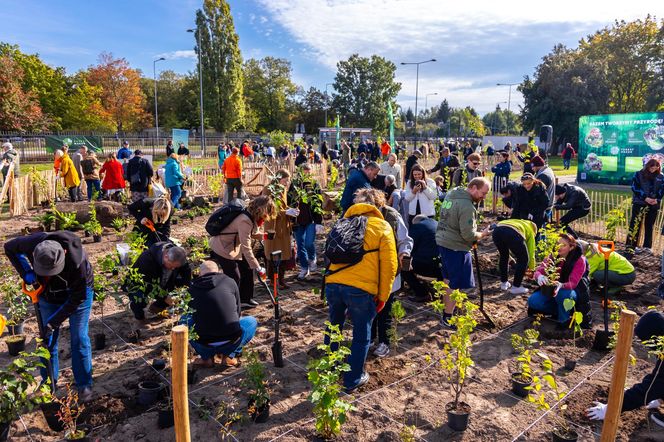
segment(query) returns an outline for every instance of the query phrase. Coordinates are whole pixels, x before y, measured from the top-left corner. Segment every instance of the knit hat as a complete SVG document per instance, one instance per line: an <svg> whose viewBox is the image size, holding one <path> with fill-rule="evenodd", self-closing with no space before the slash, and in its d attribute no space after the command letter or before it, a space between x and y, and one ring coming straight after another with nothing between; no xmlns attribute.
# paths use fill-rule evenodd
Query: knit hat
<svg viewBox="0 0 664 442"><path fill-rule="evenodd" d="M545 164L543 159L538 155L536 156L534 156L531 161L531 165L534 167L543 167Z"/></svg>
<svg viewBox="0 0 664 442"><path fill-rule="evenodd" d="M52 240L44 240L35 247L33 254L34 261L33 265L35 273L40 276L53 276L59 274L64 269L65 261L65 252L61 245L57 242Z"/></svg>
<svg viewBox="0 0 664 442"><path fill-rule="evenodd" d="M655 336L660 336L664 335L664 315L657 311L651 310L642 316L635 327L635 333L641 341L644 341L650 339Z"/></svg>
<svg viewBox="0 0 664 442"><path fill-rule="evenodd" d="M560 195L566 193L566 189L564 186L560 185L557 184L555 187L555 195Z"/></svg>
<svg viewBox="0 0 664 442"><path fill-rule="evenodd" d="M534 179L534 175L531 173L524 173L521 178L521 180L522 182L528 180L532 180Z"/></svg>

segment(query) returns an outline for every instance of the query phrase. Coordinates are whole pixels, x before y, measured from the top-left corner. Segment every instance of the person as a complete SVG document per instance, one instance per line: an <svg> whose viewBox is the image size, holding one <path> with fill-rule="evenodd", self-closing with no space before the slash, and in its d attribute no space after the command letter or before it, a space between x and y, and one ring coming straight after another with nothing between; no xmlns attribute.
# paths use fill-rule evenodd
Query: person
<svg viewBox="0 0 664 442"><path fill-rule="evenodd" d="M270 145L265 151L265 158L267 159L268 163L272 164L275 160L276 156L276 150L274 146Z"/></svg>
<svg viewBox="0 0 664 442"><path fill-rule="evenodd" d="M294 164L297 168L298 167L303 164L308 162L307 153L305 149L300 149L295 159Z"/></svg>
<svg viewBox="0 0 664 442"><path fill-rule="evenodd" d="M326 141L323 141L321 144L320 148L320 152L324 159L325 158L326 160L330 159L328 157L328 151L329 149Z"/></svg>
<svg viewBox="0 0 664 442"><path fill-rule="evenodd" d="M412 167L417 163L422 156L422 152L416 149L407 159L405 165L405 172L403 186L404 188L407 180L410 175Z"/></svg>
<svg viewBox="0 0 664 442"><path fill-rule="evenodd" d="M468 162L469 161L468 158L471 154L476 153L474 148L472 147L470 142L466 142L464 145L463 152L463 156L464 160Z"/></svg>
<svg viewBox="0 0 664 442"><path fill-rule="evenodd" d="M246 161L252 161L253 159L254 152L249 140L245 140L241 147L242 147L242 151L241 151L243 156Z"/></svg>
<svg viewBox="0 0 664 442"><path fill-rule="evenodd" d="M362 139L359 144L357 150L357 154L358 156L363 153L365 154L370 153L370 150L367 143L371 143L369 142L371 141Z"/></svg>
<svg viewBox="0 0 664 442"><path fill-rule="evenodd" d="M254 290L254 269L260 278L266 278L266 270L259 263L253 252L251 242L253 234L257 234L258 228L263 226L264 222L276 216L276 207L271 197L262 195L250 201L246 209L234 218L218 235L212 236L209 240L212 259L219 264L223 272L234 280L239 287L242 304L249 308L259 305L253 298Z"/></svg>
<svg viewBox="0 0 664 442"><path fill-rule="evenodd" d="M77 201L83 201L82 190L85 173L82 168L82 161L86 158L87 154L87 149L85 145L81 145L78 150L71 155L71 158L74 164L74 168L78 176L79 182L80 184L76 190L77 194ZM90 198L90 195L87 196Z"/></svg>
<svg viewBox="0 0 664 442"><path fill-rule="evenodd" d="M553 207L557 210L565 210L568 212L560 218L559 224L564 227L567 232L578 238L578 234L569 226L572 222L588 215L592 205L590 199L584 189L578 186L571 184L555 185L555 195L556 203Z"/></svg>
<svg viewBox="0 0 664 442"><path fill-rule="evenodd" d="M9 175L10 166L14 173L14 177L17 178L20 176L20 157L18 152L14 148L11 142L6 142L2 144L2 155L0 159L2 161L2 165L1 172L3 176L3 182L7 179L8 173Z"/></svg>
<svg viewBox="0 0 664 442"><path fill-rule="evenodd" d="M148 197L148 187L154 174L153 168L149 161L143 158L141 150L137 149L134 153L134 157L129 160L126 164L126 170L125 177L130 184L131 198L132 202Z"/></svg>
<svg viewBox="0 0 664 442"><path fill-rule="evenodd" d="M548 199L545 188L543 183L535 178L531 173L525 173L521 178L521 184L517 190L516 198L513 202L512 213L511 218L516 219L525 219L533 221L540 230L545 222L545 215L548 205Z"/></svg>
<svg viewBox="0 0 664 442"><path fill-rule="evenodd" d="M123 174L122 164L117 160L115 152L108 153L108 155L106 160L99 171L100 176L102 179L101 187L108 197L110 198L115 195L121 194L125 188L125 180Z"/></svg>
<svg viewBox="0 0 664 442"><path fill-rule="evenodd" d="M384 307L389 298L397 270L398 262L394 234L390 225L375 206L363 203L350 205L343 218L360 217L366 218L366 227L363 238L363 250L372 252L364 253L360 262L355 265L341 264L330 264L325 280L325 291L329 312L329 320L332 325L338 325L342 331L348 314L353 324L353 336L348 361L351 370L344 373L343 384L348 393L367 383L370 375L363 369L370 344L372 322L376 316ZM329 338L326 334L325 343L329 345ZM336 351L336 344L331 350Z"/></svg>
<svg viewBox="0 0 664 442"><path fill-rule="evenodd" d="M219 143L218 148L217 146L218 161L218 165L219 169L222 169L224 161L228 156L228 152L227 145L222 144L224 143Z"/></svg>
<svg viewBox="0 0 664 442"><path fill-rule="evenodd" d="M588 291L589 283L587 279L587 263L581 248L574 237L567 233L562 233L559 238L557 256L558 264L552 264L553 256L547 257L535 271L534 278L539 286L551 284L545 273L545 266L554 265L558 268L559 281L555 282L555 293L553 297L543 294L541 289L536 290L528 299L529 315L540 313L553 318L563 327L567 328L572 311L565 310L564 299L571 299L575 301L575 310L580 312L585 316L581 327L588 328L591 322L590 313L591 315Z"/></svg>
<svg viewBox="0 0 664 442"><path fill-rule="evenodd" d="M481 162L481 158L479 154L473 152L466 157L466 166L462 168L457 168L452 175L451 187L465 186L470 181L477 177L482 177L484 174L480 168Z"/></svg>
<svg viewBox="0 0 664 442"><path fill-rule="evenodd" d="M512 168L513 164L509 159L509 152L505 151L500 152L501 161L492 167L491 170L494 174L493 181L493 189L501 189L507 185Z"/></svg>
<svg viewBox="0 0 664 442"><path fill-rule="evenodd" d="M397 162L397 156L395 153L391 153L387 156L387 160L380 164L380 174L385 176L389 175L393 175L395 179L394 183L396 187L401 188L402 187L401 174L401 166Z"/></svg>
<svg viewBox="0 0 664 442"><path fill-rule="evenodd" d="M92 355L88 327L94 295L93 290L93 270L79 237L74 233L67 231L58 231L50 233L41 232L8 240L4 246L5 254L26 285L38 284L45 288L39 296L39 307L46 332L44 339L50 350L55 385L57 385L59 370L59 351L58 346L60 327L65 320L69 319L69 330L73 377L79 394L79 400L86 402L92 398ZM46 369L42 367L41 374L44 380L48 375Z"/></svg>
<svg viewBox="0 0 664 442"><path fill-rule="evenodd" d="M381 169L376 162L368 162L362 169L358 168L351 168L341 197L340 205L343 213L347 211L352 204L355 192L362 187L371 188L371 182L375 179Z"/></svg>
<svg viewBox="0 0 664 442"><path fill-rule="evenodd" d="M398 189L395 183L395 179L394 175L386 175L385 178L385 187L383 191L385 195L387 203L386 204L391 207L392 205L392 196L394 192Z"/></svg>
<svg viewBox="0 0 664 442"><path fill-rule="evenodd" d="M120 160L129 160L132 155L132 151L130 150L128 141L125 140L122 145L122 147L118 150L117 155L117 159Z"/></svg>
<svg viewBox="0 0 664 442"><path fill-rule="evenodd" d="M81 163L81 167L86 184L87 196L88 201L90 202L94 194L97 193L97 199L101 199L103 195L102 196L100 177L100 168L102 167L102 163L98 160L94 151L90 150Z"/></svg>
<svg viewBox="0 0 664 442"><path fill-rule="evenodd" d="M449 288L444 296L445 306L442 321L443 326L452 329L456 329L454 325L450 323L455 307L455 303L450 297L451 292L456 289L461 290L469 289L475 286L470 250L476 242L491 234L489 226L481 232L477 231L477 204L484 200L490 189L490 183L485 177L477 177L470 180L466 187L458 187L451 190L447 193L441 208L440 217L436 231L436 240L442 264L442 277L449 281Z"/></svg>
<svg viewBox="0 0 664 442"><path fill-rule="evenodd" d="M513 181L509 181L506 185L500 188L501 199L503 203L508 210L508 212L511 212L515 204L518 193L518 190L520 186L520 183Z"/></svg>
<svg viewBox="0 0 664 442"><path fill-rule="evenodd" d="M546 217L547 221L551 221L551 212L556 200L555 193L556 178L553 171L545 162L543 158L538 155L532 158L531 163L532 168L535 173L534 176L543 183L546 188L546 192L548 200L548 203Z"/></svg>
<svg viewBox="0 0 664 442"><path fill-rule="evenodd" d="M412 219L417 215L422 214L429 217L435 217L435 207L434 202L438 196L436 185L432 179L426 177L426 173L423 167L417 164L412 167L411 172L404 196L405 200L409 202L408 217L409 226L412 222Z"/></svg>
<svg viewBox="0 0 664 442"><path fill-rule="evenodd" d="M175 209L180 209L179 201L181 196L183 183L185 178L180 169L179 155L174 153L167 159L164 174L164 180L165 186L169 189L171 202Z"/></svg>
<svg viewBox="0 0 664 442"><path fill-rule="evenodd" d="M165 149L166 153L166 158L169 158L172 153L176 153L175 148L174 150L172 138L170 138L167 140L167 144Z"/></svg>
<svg viewBox="0 0 664 442"><path fill-rule="evenodd" d="M272 196L276 204L276 218L265 221L264 230L269 233L273 232L274 237L265 239L263 242L265 255L267 259L267 271L268 277L272 279L274 275L273 263L269 258L274 251L281 251L281 260L286 261L290 260L292 251L291 243L292 225L292 218L300 213L299 209L290 208L288 205L288 190L290 186L290 181L291 175L285 168L277 171L271 184L276 189L282 189L279 195L273 195L269 185L262 190L263 195ZM285 266L279 266L278 282L280 290L289 288L284 280Z"/></svg>
<svg viewBox="0 0 664 442"><path fill-rule="evenodd" d="M392 149L390 145L386 139L381 143L380 148L381 152L383 161L387 161L392 152Z"/></svg>
<svg viewBox="0 0 664 442"><path fill-rule="evenodd" d="M574 157L576 153L574 149L571 144L572 143L566 143L566 145L561 154L563 162L564 170L569 170L571 165L571 161Z"/></svg>
<svg viewBox="0 0 664 442"><path fill-rule="evenodd" d="M230 155L224 162L222 166L222 172L225 178L227 190L227 197L228 203L234 199L234 192L236 192L237 198L242 198L242 163L239 157L239 148L233 147Z"/></svg>
<svg viewBox="0 0 664 442"><path fill-rule="evenodd" d="M193 312L181 321L196 331L197 339L189 341L192 347L199 357L192 362L195 366L211 368L215 364L214 355L222 355L221 366L234 367L239 365L237 358L242 352L244 346L248 344L255 335L258 324L256 318L249 316L242 317L239 290L234 280L221 272L214 261L206 260L199 266L199 276L192 280L189 290L191 297L190 305Z"/></svg>
<svg viewBox="0 0 664 442"><path fill-rule="evenodd" d="M434 167L426 172L430 174L440 171L440 176L444 178L444 193L449 189L449 184L451 181L452 176L455 170L456 170L461 166L457 157L450 154L450 149L446 147L443 147L440 157Z"/></svg>
<svg viewBox="0 0 664 442"><path fill-rule="evenodd" d="M139 329L145 324L145 308L150 297L155 298L149 308L149 312L156 315L167 309L172 303L169 293L177 288L188 286L191 280L191 269L184 249L168 241L162 241L155 243L140 254L132 266L141 278L141 287L136 287L136 281L131 281L129 277L125 281L125 287L129 294L130 306Z"/></svg>
<svg viewBox="0 0 664 442"><path fill-rule="evenodd" d="M180 159L181 157L183 162L184 161L188 160L190 153L189 149L186 146L183 142L181 142L178 147L177 154Z"/></svg>
<svg viewBox="0 0 664 442"><path fill-rule="evenodd" d="M63 179L64 185L68 190L69 195L71 202L75 202L79 200L79 189L80 181L78 173L72 160L69 156L66 150L62 151L56 151L62 153L60 160L60 175Z"/></svg>
<svg viewBox="0 0 664 442"><path fill-rule="evenodd" d="M146 246L149 247L158 242L165 241L169 241L171 230L171 216L173 212L171 203L165 196L157 198L145 198L132 203L128 207L129 213L137 220L134 229L146 237ZM153 230L147 226L152 223Z"/></svg>
<svg viewBox="0 0 664 442"><path fill-rule="evenodd" d="M493 143L489 141L486 146L485 150L484 151L486 155L488 165L492 165L494 160L494 156L496 152ZM480 147L481 145L483 143L480 143ZM493 188L497 188L499 187L495 187Z"/></svg>
<svg viewBox="0 0 664 442"><path fill-rule="evenodd" d="M524 163L524 173L533 173L534 171L532 167L531 161L533 157L537 155L539 151L538 146L534 142L534 137L529 135L528 142L523 153L518 153L517 157L520 161Z"/></svg>
<svg viewBox="0 0 664 442"><path fill-rule="evenodd" d="M664 427L664 416L661 412L657 411L663 403L664 393L664 372L661 368L664 360L658 358L651 373L646 375L640 382L625 390L623 396L621 412L634 410L644 406L651 412L650 419L660 427ZM643 342L653 340L664 335L664 316L660 311L652 310L645 313L639 320L635 327L634 334ZM592 420L604 420L608 405L601 402L594 402L594 406L586 410L587 416Z"/></svg>
<svg viewBox="0 0 664 442"><path fill-rule="evenodd" d="M629 249L634 249L637 254L643 251L651 252L653 227L658 214L661 200L664 193L664 176L661 171L659 160L652 158L647 161L642 170L635 173L632 180L631 189L633 194L632 203L632 210L626 244ZM643 248L636 247L642 223L644 226L644 233Z"/></svg>
<svg viewBox="0 0 664 442"><path fill-rule="evenodd" d="M526 288L521 285L527 269L531 271L535 269L535 239L537 235L538 227L530 220L510 219L498 222L492 233L492 239L498 250L499 254L499 268L501 284L500 285L501 290L507 290L514 295L520 295L529 292ZM508 263L510 258L510 254L515 258L516 262L514 266L514 274L513 285L508 282Z"/></svg>
<svg viewBox="0 0 664 442"><path fill-rule="evenodd" d="M412 238L413 242L411 257L411 269L402 269L403 279L413 293L409 298L411 301L421 303L433 300L428 285L424 285L417 276L418 275L431 278L440 278L441 274L441 269L440 258L436 242L436 235L437 221L423 215L418 215L413 220L409 230L408 236Z"/></svg>
<svg viewBox="0 0 664 442"><path fill-rule="evenodd" d="M610 252L608 263L608 286L610 295L615 295L625 286L632 284L636 278L636 274L634 266L623 256L616 251ZM604 256L599 250L598 244L577 240L583 251L588 264L588 272L590 281L599 285L604 285L605 271L605 260Z"/></svg>
<svg viewBox="0 0 664 442"><path fill-rule="evenodd" d="M313 272L317 271L315 240L316 233L322 231L322 211L315 208L321 206L312 204L311 199L316 198L322 198L322 192L319 184L311 175L311 165L305 162L300 168L298 173L290 184L288 191L288 201L297 204L297 214L295 218L293 230L296 242L297 253L297 257L300 267L300 271L297 277L300 280L304 280ZM307 194L309 201L305 202L298 196L303 192Z"/></svg>
<svg viewBox="0 0 664 442"><path fill-rule="evenodd" d="M348 143L345 140L341 142L341 155L342 163L344 166L344 168L346 168L350 165L351 159L351 149Z"/></svg>

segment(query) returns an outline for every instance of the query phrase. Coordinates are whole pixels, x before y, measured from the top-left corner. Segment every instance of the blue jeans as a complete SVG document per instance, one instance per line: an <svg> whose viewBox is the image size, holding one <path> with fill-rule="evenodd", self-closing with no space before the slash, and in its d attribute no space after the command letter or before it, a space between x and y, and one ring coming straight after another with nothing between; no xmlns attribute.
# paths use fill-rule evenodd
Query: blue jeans
<svg viewBox="0 0 664 442"><path fill-rule="evenodd" d="M101 199L102 195L100 183L100 179L86 179L87 191L87 195L88 201L91 201L94 192L97 192L97 199Z"/></svg>
<svg viewBox="0 0 664 442"><path fill-rule="evenodd" d="M528 306L533 309L548 315L557 315L557 322L564 323L569 320L572 311L566 311L563 305L564 304L564 300L569 298L576 301L577 297L576 292L573 290L560 289L555 297L549 297L542 294L540 290L535 291L528 299Z"/></svg>
<svg viewBox="0 0 664 442"><path fill-rule="evenodd" d="M309 266L309 261L316 260L315 239L315 223L311 223L305 226L296 226L293 230L295 236L297 247L297 256L301 269L307 269Z"/></svg>
<svg viewBox="0 0 664 442"><path fill-rule="evenodd" d="M344 373L344 386L350 390L358 385L364 370L364 366L370 343L372 322L376 315L376 305L372 295L358 288L340 284L333 283L325 285L326 295L329 308L329 320L334 325L339 325L340 330L343 330L347 311L350 315L353 326L353 334L351 348L351 353L348 360L351 370ZM329 339L326 335L324 343L329 344Z"/></svg>
<svg viewBox="0 0 664 442"><path fill-rule="evenodd" d="M179 200L181 196L181 187L178 185L170 187L169 186L170 193L170 197L173 207L177 209L180 209Z"/></svg>
<svg viewBox="0 0 664 442"><path fill-rule="evenodd" d="M239 323L242 330L242 336L236 341L217 346L211 346L193 341L189 341L194 350L199 354L202 359L207 360L213 358L215 354L221 354L233 358L242 353L243 348L255 335L258 324L256 318L250 316L240 318ZM185 323L189 326L193 325L195 331L195 325L192 318L184 318L180 323Z"/></svg>
<svg viewBox="0 0 664 442"><path fill-rule="evenodd" d="M563 159L563 163L564 167L565 170L569 169L571 164L571 159Z"/></svg>
<svg viewBox="0 0 664 442"><path fill-rule="evenodd" d="M76 385L79 390L92 386L92 359L90 339L88 333L88 324L94 295L92 287L86 287L86 298L83 302L69 318L70 330L70 338L72 365L72 369ZM52 340L51 353L51 362L53 367L54 381L57 385L59 367L58 348L59 329L54 331ZM40 299L39 306L44 324L45 325L50 317L63 306L60 304L53 304ZM41 368L40 372L43 379L47 379L48 375L46 368Z"/></svg>

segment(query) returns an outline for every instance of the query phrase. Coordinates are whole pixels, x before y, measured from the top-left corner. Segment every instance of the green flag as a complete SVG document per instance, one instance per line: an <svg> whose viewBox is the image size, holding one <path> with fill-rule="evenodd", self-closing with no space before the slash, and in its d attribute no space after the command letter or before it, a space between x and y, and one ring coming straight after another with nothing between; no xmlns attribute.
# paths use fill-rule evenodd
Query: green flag
<svg viewBox="0 0 664 442"><path fill-rule="evenodd" d="M341 143L341 135L340 118L338 114L336 117L335 123L336 133L336 141L337 149L341 149L340 141Z"/></svg>
<svg viewBox="0 0 664 442"><path fill-rule="evenodd" d="M388 101L388 115L390 123L389 132L389 142L390 146L393 150L393 152L396 148L395 146L394 133L394 117L391 103L392 102Z"/></svg>

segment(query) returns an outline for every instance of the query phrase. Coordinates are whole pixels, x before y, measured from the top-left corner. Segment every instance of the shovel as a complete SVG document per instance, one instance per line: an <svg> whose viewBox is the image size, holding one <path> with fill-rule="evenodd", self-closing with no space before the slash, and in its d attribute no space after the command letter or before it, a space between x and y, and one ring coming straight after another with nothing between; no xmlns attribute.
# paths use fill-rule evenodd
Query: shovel
<svg viewBox="0 0 664 442"><path fill-rule="evenodd" d="M607 350L610 338L613 334L613 332L609 332L609 316L608 283L609 257L611 253L616 249L613 241L602 240L598 242L598 252L604 256L605 265L604 274L604 290L602 303L603 309L603 314L604 330L600 330L596 331L595 338L593 344L593 349L598 350Z"/></svg>
<svg viewBox="0 0 664 442"><path fill-rule="evenodd" d="M42 320L42 317L38 302L40 294L45 290L45 286L39 283L33 291L28 290L26 283L22 282L22 289L23 293L30 297L35 310L36 319L37 319L39 333L42 345L50 351L51 350L45 340L45 327ZM52 362L49 357L45 362L45 363L52 393L55 393L56 387Z"/></svg>
<svg viewBox="0 0 664 442"><path fill-rule="evenodd" d="M281 262L281 250L271 252L271 258L273 265L274 272L273 277L273 284L274 292L271 291L266 281L259 277L259 278L270 297L274 308L274 331L275 333L274 342L272 346L272 354L275 367L283 367L283 352L282 343L280 339L280 310L278 300L278 279L279 269Z"/></svg>
<svg viewBox="0 0 664 442"><path fill-rule="evenodd" d="M484 292L483 287L480 270L477 247L477 243L473 243L473 251L476 270L480 295L480 303L479 310L485 318L489 324L490 328L496 328L494 321L490 317L485 311L483 307L484 305Z"/></svg>
<svg viewBox="0 0 664 442"><path fill-rule="evenodd" d="M155 227L153 221L146 219L145 226L146 227L154 234L158 242L163 241L159 232L157 232Z"/></svg>

